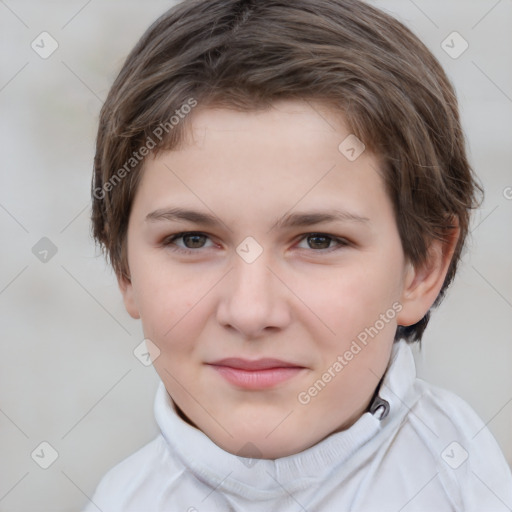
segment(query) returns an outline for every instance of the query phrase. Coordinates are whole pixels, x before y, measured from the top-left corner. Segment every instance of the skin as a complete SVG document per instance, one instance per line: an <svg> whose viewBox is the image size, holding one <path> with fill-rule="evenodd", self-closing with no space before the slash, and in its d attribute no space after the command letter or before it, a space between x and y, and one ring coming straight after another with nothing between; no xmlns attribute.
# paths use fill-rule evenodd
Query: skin
<svg viewBox="0 0 512 512"><path fill-rule="evenodd" d="M250 112L197 107L191 116L186 142L178 149L147 158L130 216L127 237L130 280L118 277L128 314L141 319L144 333L161 351L154 365L180 415L226 451L236 454L271 459L299 453L333 433L348 428L365 412L388 363L397 325L410 325L420 320L438 296L457 237L445 246L433 241L426 265L415 269L404 257L392 207L379 172L379 159L366 150L352 163L337 148L350 132L342 120L320 104L281 100L265 111ZM269 356L304 366L294 377L270 389L246 390L229 383L207 363L229 356L254 360ZM398 302L402 310L307 404L299 403L298 394L307 390L350 346L353 340ZM273 226L276 220L289 213L340 209L367 220L349 218L296 227ZM170 220L150 213L178 206L211 214L219 220L219 226L207 226L196 221ZM245 261L235 250L250 235L264 251L252 264ZM171 239L172 234L198 231L199 237Z"/></svg>

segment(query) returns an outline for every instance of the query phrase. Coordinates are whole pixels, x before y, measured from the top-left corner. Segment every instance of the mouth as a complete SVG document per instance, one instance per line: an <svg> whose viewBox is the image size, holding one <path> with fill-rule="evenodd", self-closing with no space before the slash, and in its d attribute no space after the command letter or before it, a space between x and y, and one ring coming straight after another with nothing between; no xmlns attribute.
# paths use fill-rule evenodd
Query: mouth
<svg viewBox="0 0 512 512"><path fill-rule="evenodd" d="M239 358L226 358L212 363L208 363L218 374L231 384L239 388L256 390L270 388L290 379L307 369L305 367L297 364L276 359L271 359L247 360Z"/></svg>

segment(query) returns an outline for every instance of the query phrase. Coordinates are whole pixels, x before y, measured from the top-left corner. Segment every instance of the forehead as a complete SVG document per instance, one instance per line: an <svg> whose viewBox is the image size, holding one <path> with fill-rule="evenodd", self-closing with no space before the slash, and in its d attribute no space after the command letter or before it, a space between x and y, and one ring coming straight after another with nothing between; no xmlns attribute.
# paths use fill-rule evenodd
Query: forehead
<svg viewBox="0 0 512 512"><path fill-rule="evenodd" d="M350 131L341 112L336 112L327 104L303 100L281 100L273 103L264 108L256 108L244 111L228 108L198 106L191 116L190 122L186 124L184 135L184 145L202 147L211 140L220 139L225 143L227 138L236 139L254 137L254 147L257 143L271 146L276 144L287 144L282 147L283 151L299 144L311 146L328 143L330 139L334 143L341 137L349 135Z"/></svg>
<svg viewBox="0 0 512 512"><path fill-rule="evenodd" d="M177 149L160 153L146 163L140 191L145 198L158 208L165 208L179 200L215 205L215 211L221 211L228 207L248 215L272 213L272 218L279 218L278 213L298 207L302 210L325 205L352 211L361 217L368 217L372 210L381 207L379 203L387 199L380 173L379 162L350 131L340 113L335 113L323 104L301 101L280 101L265 109L246 111L198 106L187 120L184 141Z"/></svg>

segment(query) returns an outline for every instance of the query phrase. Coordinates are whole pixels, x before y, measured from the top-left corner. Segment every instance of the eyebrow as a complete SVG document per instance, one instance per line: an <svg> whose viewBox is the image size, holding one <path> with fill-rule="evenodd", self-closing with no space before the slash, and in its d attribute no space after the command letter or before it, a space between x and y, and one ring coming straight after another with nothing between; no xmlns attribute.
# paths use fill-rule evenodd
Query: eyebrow
<svg viewBox="0 0 512 512"><path fill-rule="evenodd" d="M270 230L278 228L278 229L309 226L325 222L342 221L346 222L369 223L370 219L349 211L343 210L335 209L333 210L318 210L307 212L301 212L284 215L273 224ZM155 210L147 215L145 220L148 222L163 221L188 221L210 227L219 227L225 224L214 215L207 213L184 208L175 207Z"/></svg>

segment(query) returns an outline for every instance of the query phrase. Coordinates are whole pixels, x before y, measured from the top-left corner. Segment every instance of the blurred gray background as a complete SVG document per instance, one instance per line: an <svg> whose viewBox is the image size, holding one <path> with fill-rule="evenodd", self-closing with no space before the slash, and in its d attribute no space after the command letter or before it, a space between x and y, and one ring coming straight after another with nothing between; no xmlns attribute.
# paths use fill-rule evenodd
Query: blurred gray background
<svg viewBox="0 0 512 512"><path fill-rule="evenodd" d="M0 202L1 257L0 274L0 315L2 354L0 369L0 512L80 511L106 471L157 435L152 409L158 379L152 367L144 367L132 352L143 340L141 326L126 314L112 273L89 237L90 183L98 111L126 55L150 23L174 3L169 1L74 0L70 1L0 0L0 137L2 148ZM512 169L512 58L512 0L380 0L371 2L396 16L414 30L440 60L457 88L472 163L486 188L486 201L473 220L472 235L460 272L442 307L434 314L421 351L414 350L420 377L453 391L469 402L489 427L512 464Z"/></svg>

